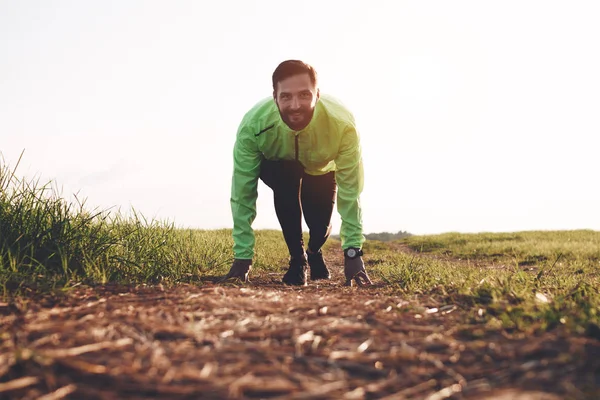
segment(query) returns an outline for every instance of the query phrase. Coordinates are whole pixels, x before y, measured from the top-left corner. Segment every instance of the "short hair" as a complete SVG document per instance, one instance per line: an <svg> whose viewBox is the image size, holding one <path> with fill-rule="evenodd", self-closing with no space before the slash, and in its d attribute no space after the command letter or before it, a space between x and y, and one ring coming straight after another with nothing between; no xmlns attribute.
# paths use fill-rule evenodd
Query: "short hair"
<svg viewBox="0 0 600 400"><path fill-rule="evenodd" d="M272 77L273 89L275 92L277 89L277 85L279 82L292 76L301 74L308 73L312 84L316 87L318 79L317 78L317 74L314 68L310 65L302 61L298 60L287 60L280 63L273 73Z"/></svg>

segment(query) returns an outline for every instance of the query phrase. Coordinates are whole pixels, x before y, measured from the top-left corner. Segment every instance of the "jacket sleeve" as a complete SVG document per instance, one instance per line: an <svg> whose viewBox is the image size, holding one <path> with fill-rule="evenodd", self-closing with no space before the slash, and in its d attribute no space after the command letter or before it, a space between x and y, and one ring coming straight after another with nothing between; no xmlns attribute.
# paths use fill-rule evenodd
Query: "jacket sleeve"
<svg viewBox="0 0 600 400"><path fill-rule="evenodd" d="M252 259L254 255L255 237L254 232L251 226L256 216L256 206L258 181L262 156L257 146L255 138L246 126L242 125L238 131L233 153L233 174L230 200L233 220L234 257L238 259Z"/></svg>
<svg viewBox="0 0 600 400"><path fill-rule="evenodd" d="M337 202L337 208L342 221L340 232L342 243L342 248L346 249L350 247L360 248L365 240L362 227L362 212L360 202L360 195L363 189L364 175L359 134L353 125L346 129L342 137L338 154L335 160L336 166L336 179L338 187Z"/></svg>

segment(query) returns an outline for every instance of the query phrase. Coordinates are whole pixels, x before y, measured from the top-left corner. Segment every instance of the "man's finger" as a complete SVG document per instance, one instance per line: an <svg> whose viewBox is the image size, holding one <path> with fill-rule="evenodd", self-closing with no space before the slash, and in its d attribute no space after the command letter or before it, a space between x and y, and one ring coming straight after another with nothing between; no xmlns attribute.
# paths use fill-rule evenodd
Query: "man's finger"
<svg viewBox="0 0 600 400"><path fill-rule="evenodd" d="M372 283L365 271L363 271L356 275L355 279L358 285L361 286L367 285L371 285Z"/></svg>
<svg viewBox="0 0 600 400"><path fill-rule="evenodd" d="M365 272L367 271L364 271L360 274L362 274L362 278L364 279L366 284L371 285L372 283L372 282L369 277L367 273Z"/></svg>

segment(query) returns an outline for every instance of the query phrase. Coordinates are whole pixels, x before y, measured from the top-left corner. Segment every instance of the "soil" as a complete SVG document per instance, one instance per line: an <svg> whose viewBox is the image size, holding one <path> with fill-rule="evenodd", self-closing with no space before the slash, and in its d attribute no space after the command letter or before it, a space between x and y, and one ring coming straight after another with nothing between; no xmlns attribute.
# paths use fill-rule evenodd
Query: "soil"
<svg viewBox="0 0 600 400"><path fill-rule="evenodd" d="M600 341L595 337L567 333L559 329L534 335L489 328L479 310L445 303L440 298L408 295L376 281L372 287L343 287L341 253L327 259L334 275L331 281L309 282L307 287L287 287L280 283L282 273L261 275L254 270L251 284L216 284L209 277L201 285L79 287L61 295L49 294L15 298L0 304L0 399L223 399L227 398L310 399L600 399Z"/></svg>

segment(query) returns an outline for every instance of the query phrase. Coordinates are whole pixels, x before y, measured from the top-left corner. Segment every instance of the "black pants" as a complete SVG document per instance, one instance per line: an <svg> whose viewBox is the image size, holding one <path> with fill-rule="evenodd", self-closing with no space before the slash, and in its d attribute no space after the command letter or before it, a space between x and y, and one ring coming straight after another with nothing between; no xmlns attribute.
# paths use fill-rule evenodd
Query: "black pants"
<svg viewBox="0 0 600 400"><path fill-rule="evenodd" d="M337 189L334 171L320 176L313 176L305 173L302 164L296 161L289 161L285 160L277 161L263 160L261 165L260 178L266 185L273 189L275 210L291 257L301 257L304 252L304 243L302 235L302 217L303 213L309 230L309 239L308 248L313 252L318 252L331 234L331 218L336 197Z"/></svg>

